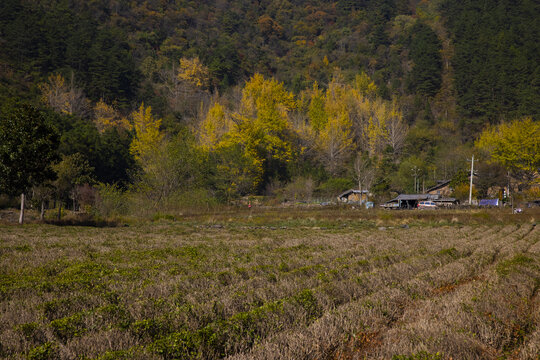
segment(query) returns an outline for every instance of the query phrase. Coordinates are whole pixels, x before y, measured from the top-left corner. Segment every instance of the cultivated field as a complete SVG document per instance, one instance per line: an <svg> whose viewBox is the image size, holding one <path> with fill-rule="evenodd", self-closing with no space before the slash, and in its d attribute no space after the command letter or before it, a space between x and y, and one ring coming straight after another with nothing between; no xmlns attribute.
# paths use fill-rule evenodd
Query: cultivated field
<svg viewBox="0 0 540 360"><path fill-rule="evenodd" d="M18 359L464 359L540 359L540 232L537 214L503 215L497 212L358 212L340 209L293 211L283 209L263 212L235 212L194 216L175 220L167 217L146 223L129 222L129 226L103 228L30 224L24 226L0 225L0 357Z"/></svg>

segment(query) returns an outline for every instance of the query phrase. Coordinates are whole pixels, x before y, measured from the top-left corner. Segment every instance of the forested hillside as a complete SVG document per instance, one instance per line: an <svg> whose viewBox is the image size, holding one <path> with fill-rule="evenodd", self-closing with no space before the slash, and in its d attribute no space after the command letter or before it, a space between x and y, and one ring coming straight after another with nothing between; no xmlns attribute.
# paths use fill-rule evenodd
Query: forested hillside
<svg viewBox="0 0 540 360"><path fill-rule="evenodd" d="M58 161L52 165L57 175L49 177L59 201L83 200L72 190L88 184L103 191L130 191L158 206L189 193L207 201L226 201L242 195L268 194L290 198L324 196L357 185L384 197L394 192L412 191L416 181L427 187L444 178L466 183L462 174L473 151L482 158L479 171L492 175L476 190L482 195L490 185L505 184L508 167L490 158L490 146L473 148L475 140L487 126L528 118L526 133L537 136L540 91L539 6L538 1L482 0L383 0L292 1L282 0L243 1L128 0L3 0L0 5L0 102L28 102L46 112L60 138ZM534 172L539 167L537 156L524 168L514 169L517 176ZM3 116L8 117L13 104L4 107Z"/></svg>

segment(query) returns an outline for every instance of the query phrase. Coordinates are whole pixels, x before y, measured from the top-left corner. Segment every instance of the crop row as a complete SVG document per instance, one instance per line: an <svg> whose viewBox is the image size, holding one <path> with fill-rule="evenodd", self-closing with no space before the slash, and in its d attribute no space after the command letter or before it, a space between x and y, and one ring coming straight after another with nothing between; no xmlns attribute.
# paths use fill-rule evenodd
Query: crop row
<svg viewBox="0 0 540 360"><path fill-rule="evenodd" d="M236 228L204 228L182 224L164 226L146 226L128 229L88 229L66 228L50 233L26 227L18 236L6 235L1 248L2 279L1 283L0 356L15 358L121 358L210 359L222 357L242 358L352 358L364 356L388 358L401 353L453 356L470 353L470 359L516 352L528 354L534 351L538 314L525 310L534 308L539 274L538 230L533 226L454 226L378 229L329 229L289 228L254 232ZM460 346L444 346L444 336L461 339ZM510 294L508 302L500 301L506 290Z"/></svg>

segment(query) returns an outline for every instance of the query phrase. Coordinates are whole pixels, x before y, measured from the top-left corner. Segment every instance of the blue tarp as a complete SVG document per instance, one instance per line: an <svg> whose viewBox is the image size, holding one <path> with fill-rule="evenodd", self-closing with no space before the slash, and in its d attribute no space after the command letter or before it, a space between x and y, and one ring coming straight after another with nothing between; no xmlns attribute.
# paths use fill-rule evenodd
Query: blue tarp
<svg viewBox="0 0 540 360"><path fill-rule="evenodd" d="M481 199L479 203L479 206L499 206L499 199Z"/></svg>

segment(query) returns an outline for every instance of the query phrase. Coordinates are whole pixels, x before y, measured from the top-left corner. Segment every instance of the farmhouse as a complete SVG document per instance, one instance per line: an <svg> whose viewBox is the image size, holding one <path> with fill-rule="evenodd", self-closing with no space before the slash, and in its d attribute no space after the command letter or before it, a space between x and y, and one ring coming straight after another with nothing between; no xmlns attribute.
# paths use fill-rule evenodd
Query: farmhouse
<svg viewBox="0 0 540 360"><path fill-rule="evenodd" d="M445 196L447 197L451 195L452 191L450 187L450 180L439 180L436 185L426 190L426 193L432 195L439 195L443 197Z"/></svg>
<svg viewBox="0 0 540 360"><path fill-rule="evenodd" d="M368 201L369 191L367 190L357 190L351 189L344 192L337 197L338 201L345 203L363 203L367 201Z"/></svg>

